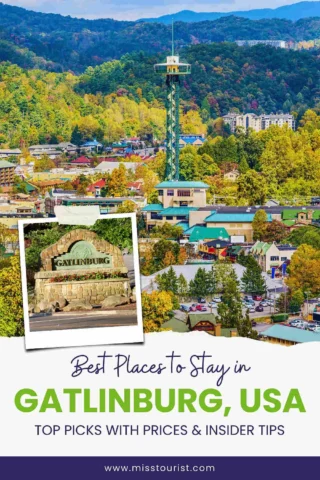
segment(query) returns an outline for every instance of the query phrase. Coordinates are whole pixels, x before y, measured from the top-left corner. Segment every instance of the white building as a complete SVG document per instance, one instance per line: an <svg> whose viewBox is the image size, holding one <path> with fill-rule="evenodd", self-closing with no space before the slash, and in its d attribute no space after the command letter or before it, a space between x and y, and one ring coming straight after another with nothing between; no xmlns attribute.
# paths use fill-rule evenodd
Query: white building
<svg viewBox="0 0 320 480"><path fill-rule="evenodd" d="M283 40L236 40L235 43L239 46L254 46L260 44L268 45L273 47L276 48L286 48L286 42Z"/></svg>
<svg viewBox="0 0 320 480"><path fill-rule="evenodd" d="M250 128L256 131L264 130L268 128L272 125L277 125L281 127L287 124L289 128L293 130L295 129L295 120L293 115L287 114L264 114L259 116L255 114L251 113L241 114L234 113L230 113L223 116L224 122L229 125L232 133L235 132L237 127L241 127L246 130Z"/></svg>

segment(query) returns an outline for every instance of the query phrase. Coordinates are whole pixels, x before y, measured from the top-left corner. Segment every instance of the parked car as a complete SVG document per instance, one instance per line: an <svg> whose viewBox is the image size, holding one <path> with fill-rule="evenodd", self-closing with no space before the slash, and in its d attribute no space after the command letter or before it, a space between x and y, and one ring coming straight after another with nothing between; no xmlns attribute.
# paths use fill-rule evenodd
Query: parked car
<svg viewBox="0 0 320 480"><path fill-rule="evenodd" d="M253 320L252 319L251 324L253 327L257 325L257 322Z"/></svg>
<svg viewBox="0 0 320 480"><path fill-rule="evenodd" d="M199 311L203 312L207 311L207 307L203 305L199 304L201 305L197 305L196 310Z"/></svg>
<svg viewBox="0 0 320 480"><path fill-rule="evenodd" d="M189 311L193 311L193 312L197 310L196 306L197 307L195 304L192 304L189 309Z"/></svg>
<svg viewBox="0 0 320 480"><path fill-rule="evenodd" d="M180 309L185 312L188 312L189 311L189 307L186 305L180 305Z"/></svg>
<svg viewBox="0 0 320 480"><path fill-rule="evenodd" d="M299 319L295 319L289 323L293 327L303 329L308 325L308 322L306 322L302 319L298 318Z"/></svg>
<svg viewBox="0 0 320 480"><path fill-rule="evenodd" d="M260 295L253 295L253 300L258 301L262 301L263 299L264 298Z"/></svg>
<svg viewBox="0 0 320 480"><path fill-rule="evenodd" d="M269 306L268 302L264 301L260 302L260 305L263 307L268 307Z"/></svg>
<svg viewBox="0 0 320 480"><path fill-rule="evenodd" d="M198 303L204 304L205 302L206 304L206 299L201 297L198 298Z"/></svg>
<svg viewBox="0 0 320 480"><path fill-rule="evenodd" d="M253 301L253 297L250 295L245 295L244 298L244 300L249 301L247 300Z"/></svg>
<svg viewBox="0 0 320 480"><path fill-rule="evenodd" d="M249 313L255 313L255 309L253 306L248 309L249 311Z"/></svg>
<svg viewBox="0 0 320 480"><path fill-rule="evenodd" d="M221 298L219 297L215 297L211 300L214 302L219 303L221 302Z"/></svg>
<svg viewBox="0 0 320 480"><path fill-rule="evenodd" d="M255 308L256 313L257 312L263 312L264 310L263 306L259 305Z"/></svg>
<svg viewBox="0 0 320 480"><path fill-rule="evenodd" d="M212 308L217 308L217 303L213 301L209 302L208 301L208 306Z"/></svg>
<svg viewBox="0 0 320 480"><path fill-rule="evenodd" d="M266 301L268 304L268 306L274 306L275 303L274 300L270 299L267 299Z"/></svg>
<svg viewBox="0 0 320 480"><path fill-rule="evenodd" d="M312 331L316 331L317 328L320 328L316 323L311 322L310 321L306 327L306 329Z"/></svg>

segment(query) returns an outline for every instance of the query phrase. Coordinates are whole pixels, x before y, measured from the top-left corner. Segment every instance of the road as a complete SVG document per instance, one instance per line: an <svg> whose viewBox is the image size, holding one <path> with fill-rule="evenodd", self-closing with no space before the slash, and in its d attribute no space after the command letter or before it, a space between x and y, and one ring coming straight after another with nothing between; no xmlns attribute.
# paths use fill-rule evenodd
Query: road
<svg viewBox="0 0 320 480"><path fill-rule="evenodd" d="M136 310L123 310L119 311L113 310L106 311L92 310L94 311L68 312L58 312L51 315L30 316L30 332L41 331L60 330L82 328L111 327L118 326L128 326L137 324L137 317Z"/></svg>

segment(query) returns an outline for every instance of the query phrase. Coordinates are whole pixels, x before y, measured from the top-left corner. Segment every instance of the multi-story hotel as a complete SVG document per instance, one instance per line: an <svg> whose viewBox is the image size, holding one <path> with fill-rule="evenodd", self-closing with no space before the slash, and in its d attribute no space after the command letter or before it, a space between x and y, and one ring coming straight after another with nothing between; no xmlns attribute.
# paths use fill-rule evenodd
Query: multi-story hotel
<svg viewBox="0 0 320 480"><path fill-rule="evenodd" d="M14 181L15 171L16 165L4 160L0 160L0 186L3 187L9 187L13 185Z"/></svg>
<svg viewBox="0 0 320 480"><path fill-rule="evenodd" d="M272 125L277 125L281 127L287 124L290 129L295 129L295 120L293 115L287 114L264 114L259 116L255 114L250 113L244 114L230 113L223 116L224 122L229 125L232 133L235 132L237 127L241 127L246 130L250 128L256 131L264 130L268 128Z"/></svg>

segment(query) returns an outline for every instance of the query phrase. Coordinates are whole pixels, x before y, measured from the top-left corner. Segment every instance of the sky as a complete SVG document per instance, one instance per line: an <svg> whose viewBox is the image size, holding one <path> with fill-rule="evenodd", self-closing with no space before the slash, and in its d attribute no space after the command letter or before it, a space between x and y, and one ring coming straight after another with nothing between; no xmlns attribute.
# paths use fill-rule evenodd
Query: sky
<svg viewBox="0 0 320 480"><path fill-rule="evenodd" d="M157 17L162 15L171 14L183 10L191 10L199 12L225 12L239 10L246 10L262 8L276 8L280 6L296 3L302 0L211 0L199 0L199 4L191 0L178 0L174 1L166 0L67 0L1 0L6 4L23 7L35 11L47 13L55 13L91 19L100 18L113 18L119 20L135 20L141 18Z"/></svg>

